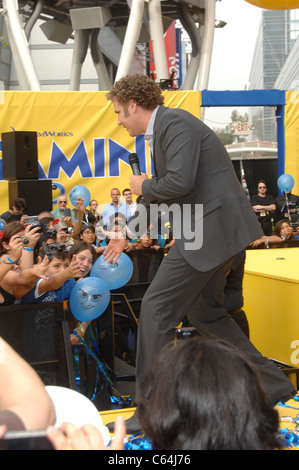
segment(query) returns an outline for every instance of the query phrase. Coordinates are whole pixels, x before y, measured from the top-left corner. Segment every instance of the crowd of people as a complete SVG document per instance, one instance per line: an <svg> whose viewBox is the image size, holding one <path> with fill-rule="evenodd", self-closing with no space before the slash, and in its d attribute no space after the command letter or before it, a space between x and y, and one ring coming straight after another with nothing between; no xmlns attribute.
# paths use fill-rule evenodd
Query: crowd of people
<svg viewBox="0 0 299 470"><path fill-rule="evenodd" d="M55 300L67 300L73 284L72 279L78 279L88 275L96 258L103 253L109 241L119 231L127 242L125 251L150 249L168 251L175 241L169 228L165 236L162 229L155 239L151 237L149 229L140 239L129 232L127 222L136 213L137 204L132 198L132 191L126 187L122 192L117 188L111 188L111 202L107 204L98 213L98 203L96 199L92 199L86 208L83 200L78 198L76 207L70 210L67 206L69 198L64 194L57 198L58 207L50 212L38 213L38 222L33 226L27 223L26 202L22 197L12 202L9 210L0 215L5 224L0 232L1 260L1 267L4 273L0 283L0 305L10 305L16 302L23 303L42 302L44 298ZM264 235L251 243L250 247L271 246L280 246L286 241L299 239L297 224L299 217L297 210L299 206L299 197L290 193L275 199L267 193L267 186L265 180L260 180L257 185L257 194L252 197L251 203L263 230ZM83 255L77 255L82 246ZM288 207L287 201L292 201Z"/></svg>
<svg viewBox="0 0 299 470"><path fill-rule="evenodd" d="M0 281L0 307L15 304L26 304L69 300L72 289L77 281L88 276L95 261L104 251L111 237L115 236L120 231L127 241L126 252L145 250L160 250L165 254L174 242L171 234L153 239L147 231L143 237L137 238L128 234L127 221L134 216L137 205L132 199L132 192L127 188L122 191L122 198L119 189L113 188L111 192L111 202L98 212L98 203L96 199L92 199L86 208L82 198L78 198L76 208L68 209L68 197L64 194L57 198L58 207L50 212L44 211L37 215L36 221L26 215L27 209L25 200L21 198L13 201L9 210L0 216L3 221L3 226L0 232L0 258L1 262ZM84 337L88 326L87 322L79 322L75 330L80 337ZM71 344L80 344L78 338L71 333Z"/></svg>
<svg viewBox="0 0 299 470"><path fill-rule="evenodd" d="M175 242L170 229L166 235L158 234L156 239L151 238L149 229L143 237L137 238L129 232L127 223L136 212L137 204L132 198L132 191L126 187L122 192L117 188L111 188L111 202L107 204L98 213L98 203L96 199L92 199L86 208L82 199L78 198L76 208L71 209L67 208L68 198L64 193L57 198L58 207L50 212L41 212L35 225L31 225L26 222L26 201L20 198L12 202L9 210L0 216L6 223L0 233L0 255L3 274L0 283L0 305L4 306L19 303L27 303L67 300L75 281L88 275L94 262L104 251L111 237L120 231L127 242L125 251L150 249L167 251ZM268 194L266 182L262 180L257 185L258 193L252 197L251 203L264 232L263 236L252 242L251 247L268 246L280 246L285 240L299 240L299 232L293 228L289 216L290 212L299 218L295 208L288 209L280 196L276 200ZM299 197L288 193L285 197L293 201L297 198L299 203Z"/></svg>

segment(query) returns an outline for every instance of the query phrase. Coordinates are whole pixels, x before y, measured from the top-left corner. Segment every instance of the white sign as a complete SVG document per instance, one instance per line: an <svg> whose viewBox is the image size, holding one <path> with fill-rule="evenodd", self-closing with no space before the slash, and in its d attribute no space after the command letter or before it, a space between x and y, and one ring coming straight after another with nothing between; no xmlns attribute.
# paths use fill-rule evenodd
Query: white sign
<svg viewBox="0 0 299 470"><path fill-rule="evenodd" d="M240 122L233 122L231 125L231 130L234 135L249 135L251 131L251 127L249 123L247 122L242 122L238 121Z"/></svg>

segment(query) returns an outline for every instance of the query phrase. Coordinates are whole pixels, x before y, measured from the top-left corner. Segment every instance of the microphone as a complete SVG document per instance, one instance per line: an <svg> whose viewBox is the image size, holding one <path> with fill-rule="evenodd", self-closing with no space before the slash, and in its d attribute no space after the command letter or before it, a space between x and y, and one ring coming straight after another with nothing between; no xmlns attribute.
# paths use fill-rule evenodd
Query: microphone
<svg viewBox="0 0 299 470"><path fill-rule="evenodd" d="M139 159L136 153L130 153L128 159L129 157L129 163L132 169L133 175L141 175L141 172L139 163ZM143 204L143 198L141 195L141 198L138 204ZM131 219L134 219L134 216L132 216Z"/></svg>
<svg viewBox="0 0 299 470"><path fill-rule="evenodd" d="M132 169L133 175L141 175L140 167L139 163L139 159L136 153L133 153L129 154L129 163Z"/></svg>

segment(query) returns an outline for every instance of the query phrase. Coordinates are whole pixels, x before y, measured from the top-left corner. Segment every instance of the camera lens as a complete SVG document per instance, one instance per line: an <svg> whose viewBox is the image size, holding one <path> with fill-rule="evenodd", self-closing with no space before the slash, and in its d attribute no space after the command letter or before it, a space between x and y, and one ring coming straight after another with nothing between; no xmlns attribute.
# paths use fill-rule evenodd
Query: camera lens
<svg viewBox="0 0 299 470"><path fill-rule="evenodd" d="M22 238L22 242L23 246L28 246L29 242L29 241L28 237L20 237Z"/></svg>

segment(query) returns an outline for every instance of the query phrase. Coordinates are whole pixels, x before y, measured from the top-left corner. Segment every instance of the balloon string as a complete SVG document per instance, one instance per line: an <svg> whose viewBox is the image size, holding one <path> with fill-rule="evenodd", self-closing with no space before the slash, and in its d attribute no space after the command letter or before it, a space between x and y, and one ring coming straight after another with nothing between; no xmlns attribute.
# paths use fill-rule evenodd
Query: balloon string
<svg viewBox="0 0 299 470"><path fill-rule="evenodd" d="M89 338L93 345L95 349L98 356L99 358L100 356L100 352L97 345L92 329L91 330L90 325L88 325L87 330L87 332L89 336ZM94 390L93 395L91 399L92 401L96 398L97 392L97 385L99 382L99 368L97 368L96 371L96 378ZM115 377L111 369L109 367L110 374L112 374L114 379L115 379ZM95 325L96 334L98 335L97 326Z"/></svg>
<svg viewBox="0 0 299 470"><path fill-rule="evenodd" d="M111 378L109 374L112 373L111 369L104 362L100 361L96 355L82 338L78 334L74 329L73 334L77 337L85 348L88 354L95 360L104 380L104 382L110 395L110 399L112 403L116 403L125 406L130 406L132 400L128 396L122 397L116 389Z"/></svg>

